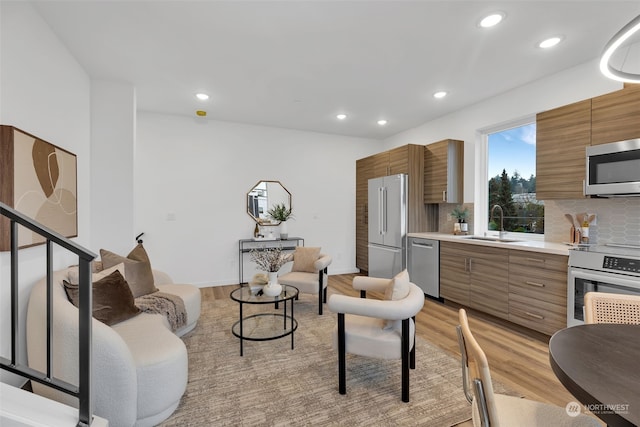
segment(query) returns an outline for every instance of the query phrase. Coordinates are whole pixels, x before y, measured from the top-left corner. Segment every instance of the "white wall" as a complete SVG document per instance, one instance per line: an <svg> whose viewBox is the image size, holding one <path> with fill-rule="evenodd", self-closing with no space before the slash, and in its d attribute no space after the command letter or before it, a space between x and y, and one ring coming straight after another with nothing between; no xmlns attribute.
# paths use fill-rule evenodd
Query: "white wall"
<svg viewBox="0 0 640 427"><path fill-rule="evenodd" d="M135 229L145 232L143 240L154 267L167 271L176 281L194 283L201 286L238 283L238 239L251 238L255 224L246 212L246 194L259 180L279 180L292 194L292 205L295 219L288 222L289 236L304 237L306 246L321 246L323 251L333 256L330 274L355 272L355 160L382 150L380 141L199 119L140 112L137 118L137 141L135 171L135 200L136 206Z"/></svg>
<svg viewBox="0 0 640 427"><path fill-rule="evenodd" d="M89 241L89 213L90 193L89 189L90 83L87 75L29 4L17 2L0 2L0 123L15 126L77 155L78 175L78 235L77 242L86 246ZM27 301L32 285L45 274L45 249L42 245L19 251L19 338L20 362L26 363L24 327ZM1 252L0 257L0 353L5 357L10 357L10 257L8 252ZM55 251L54 268L60 268L78 261L64 251ZM23 381L1 371L0 376L1 381L17 385Z"/></svg>
<svg viewBox="0 0 640 427"><path fill-rule="evenodd" d="M134 239L134 194L135 130L136 105L135 98L135 88L130 84L92 80L91 85L91 191L96 197L91 198L91 242L96 252L102 247L108 248L112 251L126 255L131 249Z"/></svg>

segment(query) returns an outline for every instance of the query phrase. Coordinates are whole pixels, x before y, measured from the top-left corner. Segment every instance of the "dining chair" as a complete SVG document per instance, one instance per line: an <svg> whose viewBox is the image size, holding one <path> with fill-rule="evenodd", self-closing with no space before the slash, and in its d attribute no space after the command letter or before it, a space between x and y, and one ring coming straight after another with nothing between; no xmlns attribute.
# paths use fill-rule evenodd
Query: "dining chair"
<svg viewBox="0 0 640 427"><path fill-rule="evenodd" d="M463 386L465 397L472 405L472 419L474 427L509 427L516 426L521 427L536 426L545 427L552 426L557 427L602 426L595 418L582 414L576 416L565 408L518 397L494 393L488 362L484 352L472 334L469 325L465 309L459 309L459 324L457 328L458 341L460 345Z"/></svg>
<svg viewBox="0 0 640 427"><path fill-rule="evenodd" d="M337 314L337 325L333 333L333 344L338 352L339 394L346 394L346 353L380 359L401 359L402 393L402 402L409 402L409 369L415 369L415 317L421 310L424 304L424 292L416 285L410 282L408 272L405 270L392 279L388 279L358 276L353 279L353 288L360 291L360 298L336 294L330 297L328 304L329 309ZM385 294L385 300L366 298L366 291L375 291Z"/></svg>
<svg viewBox="0 0 640 427"><path fill-rule="evenodd" d="M640 296L635 295L619 294L599 292L587 292L584 296L584 305L585 323L603 323L626 324L640 324Z"/></svg>

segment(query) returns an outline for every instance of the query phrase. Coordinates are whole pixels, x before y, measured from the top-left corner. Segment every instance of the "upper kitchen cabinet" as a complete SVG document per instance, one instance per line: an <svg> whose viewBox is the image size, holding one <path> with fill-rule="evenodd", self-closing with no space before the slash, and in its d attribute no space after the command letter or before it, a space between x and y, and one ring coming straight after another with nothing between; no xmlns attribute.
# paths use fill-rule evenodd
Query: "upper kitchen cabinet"
<svg viewBox="0 0 640 427"><path fill-rule="evenodd" d="M368 180L377 177L401 174L408 174L408 208L409 212L408 227L408 232L415 232L424 231L425 223L425 214L423 196L424 146L410 144L367 157L356 161L356 267L361 270L368 271L368 188Z"/></svg>
<svg viewBox="0 0 640 427"><path fill-rule="evenodd" d="M592 98L591 137L591 145L595 145L631 139L640 138L640 85L630 85L624 89L597 97Z"/></svg>
<svg viewBox="0 0 640 427"><path fill-rule="evenodd" d="M584 199L584 186L586 158L585 148L589 146L631 139L640 138L640 85L630 85L621 90L537 114L536 169L536 187L538 200L553 199Z"/></svg>
<svg viewBox="0 0 640 427"><path fill-rule="evenodd" d="M590 145L591 137L591 99L589 99L538 114L536 118L536 191L538 200L553 199L571 199L584 198L583 185L585 174L585 148Z"/></svg>
<svg viewBox="0 0 640 427"><path fill-rule="evenodd" d="M424 203L463 203L464 146L464 141L448 139L425 146L424 155Z"/></svg>

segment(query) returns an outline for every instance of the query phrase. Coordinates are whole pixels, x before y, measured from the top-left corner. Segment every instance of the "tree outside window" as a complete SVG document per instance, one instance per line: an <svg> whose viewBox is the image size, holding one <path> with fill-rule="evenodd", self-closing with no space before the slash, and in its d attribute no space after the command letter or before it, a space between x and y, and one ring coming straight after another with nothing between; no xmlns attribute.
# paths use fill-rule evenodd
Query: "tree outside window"
<svg viewBox="0 0 640 427"><path fill-rule="evenodd" d="M491 215L492 207L497 204L502 207L504 214L504 231L514 232L544 234L544 204L536 199L535 154L535 122L524 125L488 134L488 169L490 177L488 181L488 230L498 230L500 226L500 219L496 210L493 219ZM529 178L524 178L522 173L528 174Z"/></svg>

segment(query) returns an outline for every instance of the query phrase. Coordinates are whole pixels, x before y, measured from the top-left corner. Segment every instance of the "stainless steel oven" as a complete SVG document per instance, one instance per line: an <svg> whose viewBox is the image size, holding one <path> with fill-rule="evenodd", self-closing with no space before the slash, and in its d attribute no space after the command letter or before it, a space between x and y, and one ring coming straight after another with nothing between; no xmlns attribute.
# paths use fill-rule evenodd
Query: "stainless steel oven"
<svg viewBox="0 0 640 427"><path fill-rule="evenodd" d="M640 246L620 245L613 245L595 246L570 250L569 256L567 308L567 326L574 326L584 323L584 295L588 292L602 292L640 295Z"/></svg>

